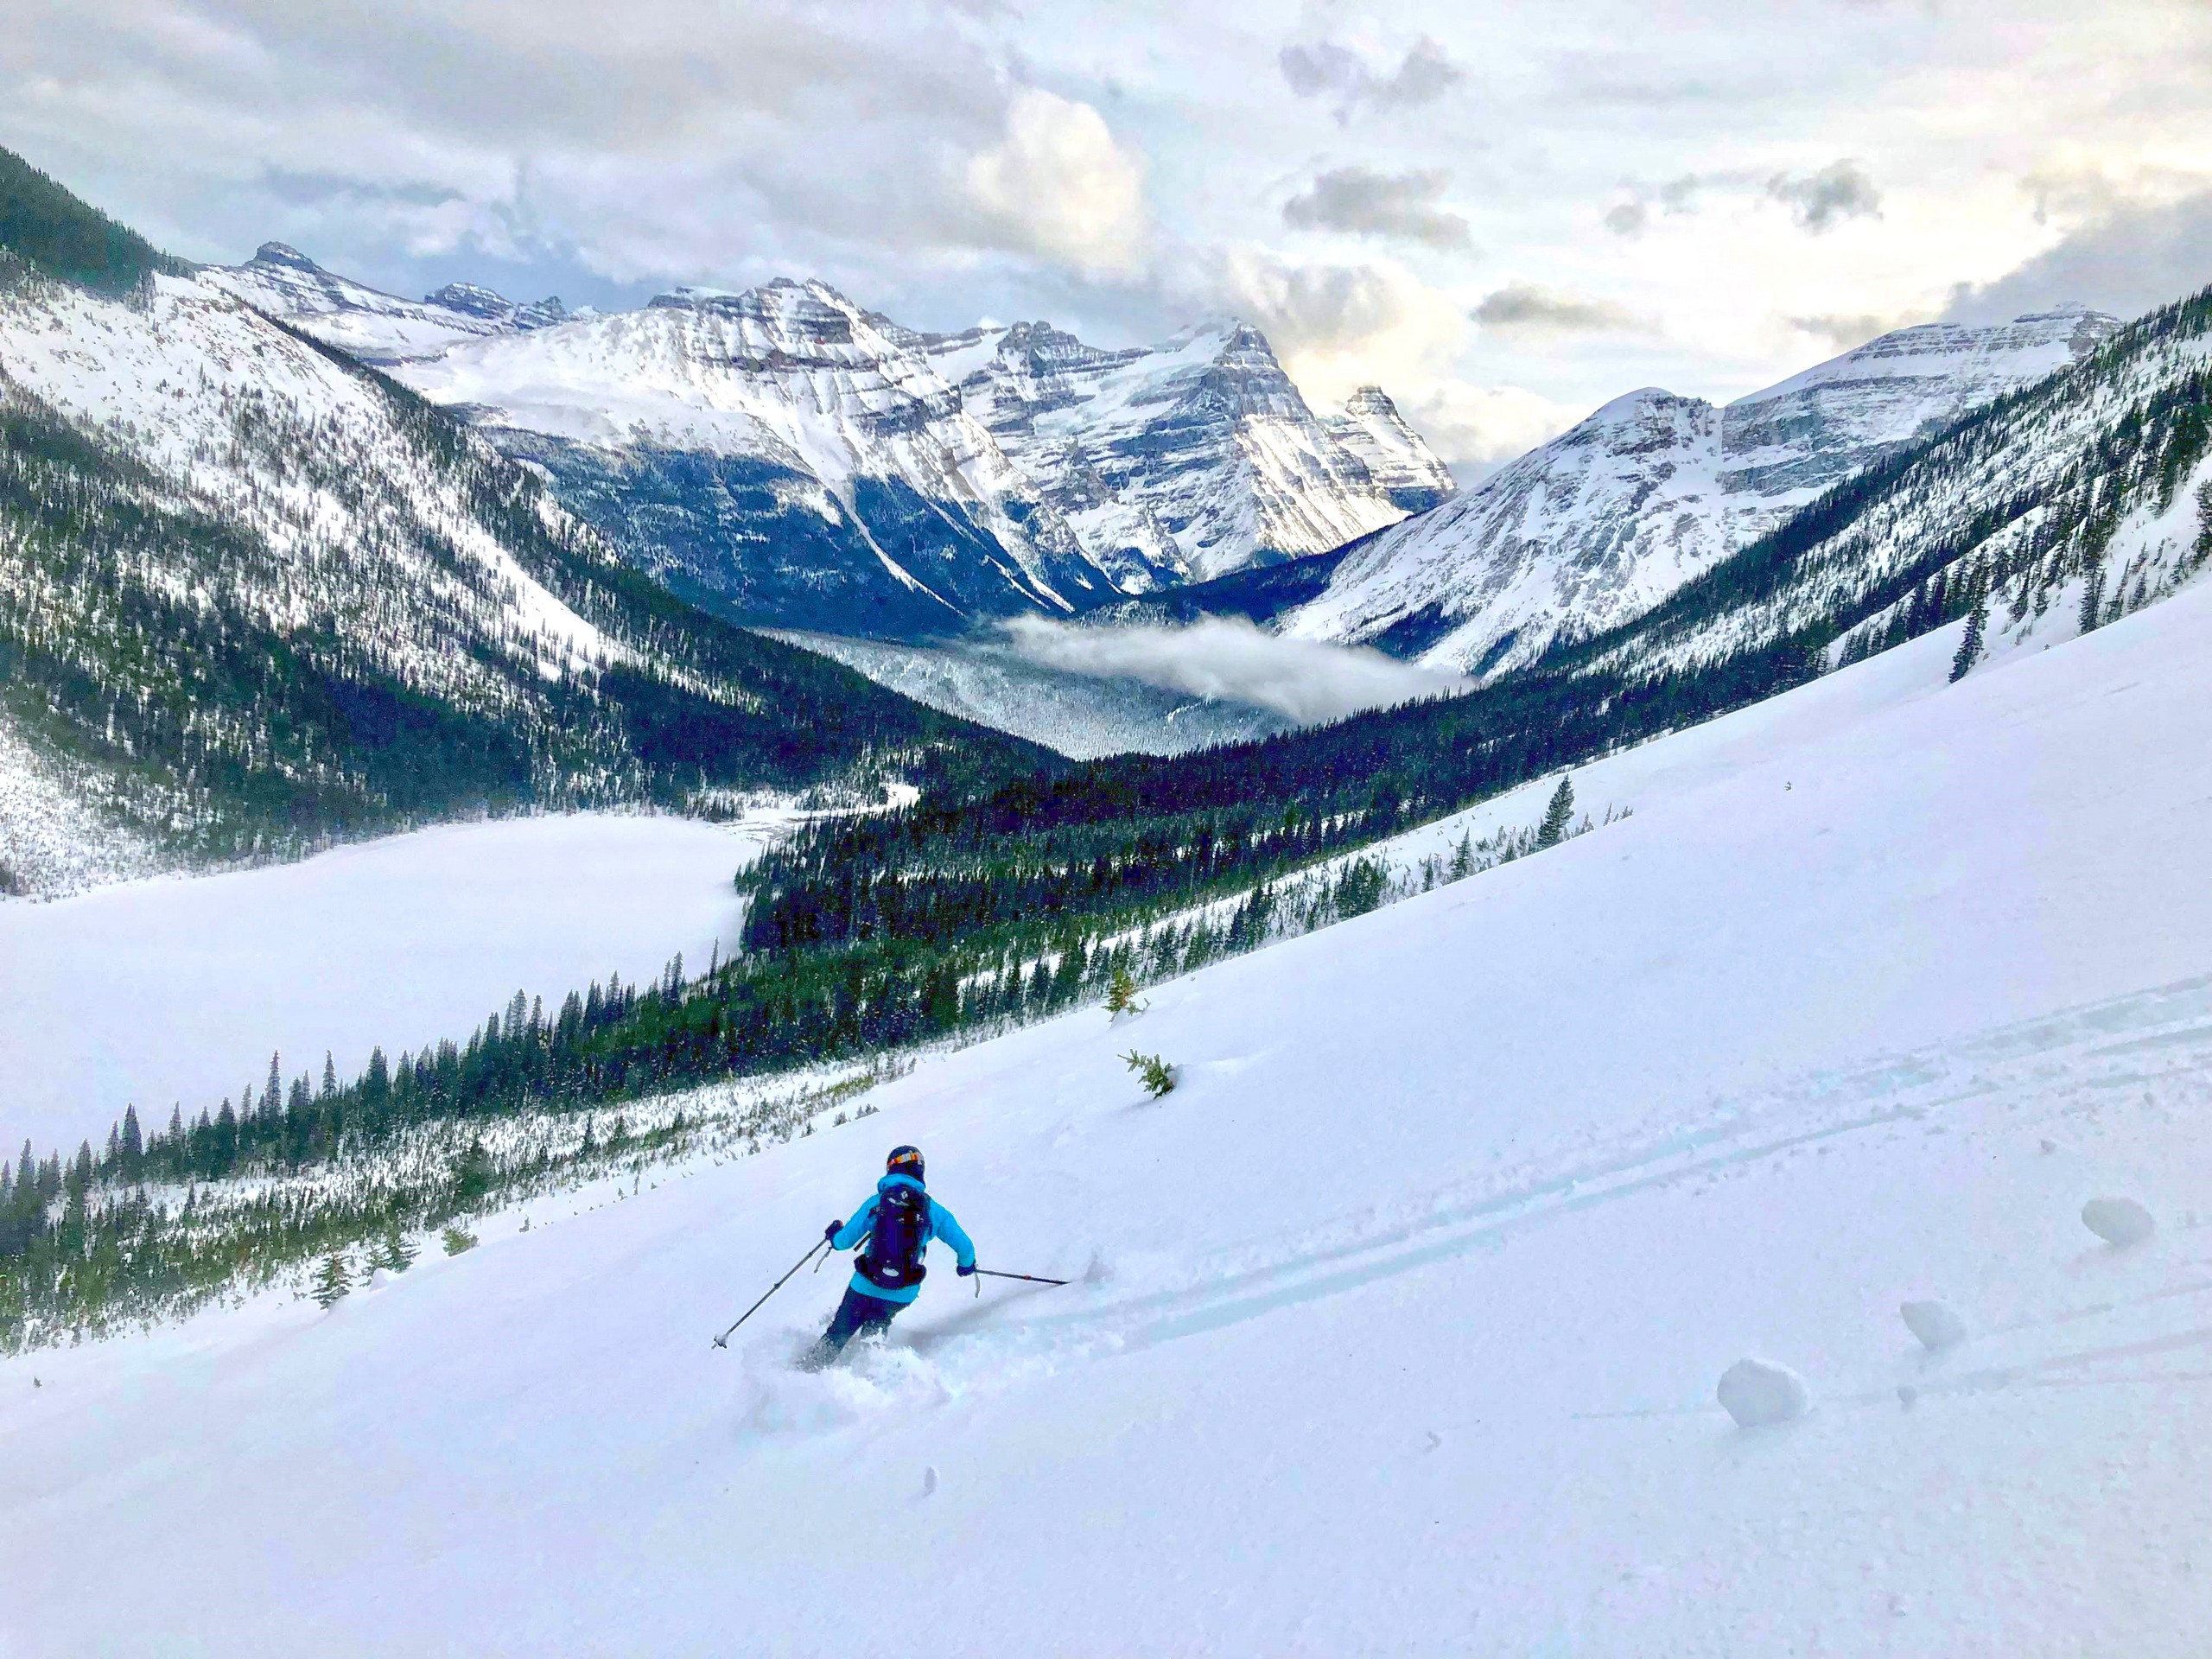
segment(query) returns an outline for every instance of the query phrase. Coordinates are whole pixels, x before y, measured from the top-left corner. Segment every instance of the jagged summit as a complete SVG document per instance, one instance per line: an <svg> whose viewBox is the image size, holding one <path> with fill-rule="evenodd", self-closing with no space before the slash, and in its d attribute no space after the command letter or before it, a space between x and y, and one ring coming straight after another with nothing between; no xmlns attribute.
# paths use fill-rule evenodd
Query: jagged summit
<svg viewBox="0 0 2212 1659"><path fill-rule="evenodd" d="M524 331L556 325L574 315L556 295L528 304L510 301L494 289L478 284L454 282L425 296L424 304Z"/></svg>
<svg viewBox="0 0 2212 1659"><path fill-rule="evenodd" d="M366 361L386 366L442 350L461 340L544 327L566 320L568 314L557 297L520 307L489 288L463 283L450 284L420 301L406 299L327 270L296 247L274 240L263 243L245 265L204 267L200 280L232 295L266 315L276 316Z"/></svg>
<svg viewBox="0 0 2212 1659"><path fill-rule="evenodd" d="M1097 348L1043 319L938 334L907 327L817 278L777 277L742 289L678 285L628 313L570 313L556 299L517 307L489 289L459 283L410 302L334 276L285 249L218 277L251 304L385 365L431 399L464 410L497 441L550 470L570 505L620 535L658 575L742 620L849 632L918 636L959 631L973 619L1032 609L1056 613L1336 547L1443 498L1450 475L1378 390L1344 413L1310 409L1260 330L1234 318L1213 319L1154 346Z"/></svg>
<svg viewBox="0 0 2212 1659"><path fill-rule="evenodd" d="M250 263L255 265L272 266L307 272L321 273L321 268L313 260L299 250L286 243L272 240L261 244L257 249Z"/></svg>

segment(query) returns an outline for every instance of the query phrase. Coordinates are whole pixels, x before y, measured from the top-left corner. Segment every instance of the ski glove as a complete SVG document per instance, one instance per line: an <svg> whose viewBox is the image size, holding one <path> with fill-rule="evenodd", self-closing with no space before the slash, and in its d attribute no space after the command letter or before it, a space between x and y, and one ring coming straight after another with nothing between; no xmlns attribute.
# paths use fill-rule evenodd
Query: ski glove
<svg viewBox="0 0 2212 1659"><path fill-rule="evenodd" d="M972 1263L957 1266L957 1275L964 1277L973 1275L976 1270L976 1265Z"/></svg>
<svg viewBox="0 0 2212 1659"><path fill-rule="evenodd" d="M843 1223L833 1219L826 1226L823 1236L825 1242L830 1243L834 1249L835 1237L842 1229Z"/></svg>

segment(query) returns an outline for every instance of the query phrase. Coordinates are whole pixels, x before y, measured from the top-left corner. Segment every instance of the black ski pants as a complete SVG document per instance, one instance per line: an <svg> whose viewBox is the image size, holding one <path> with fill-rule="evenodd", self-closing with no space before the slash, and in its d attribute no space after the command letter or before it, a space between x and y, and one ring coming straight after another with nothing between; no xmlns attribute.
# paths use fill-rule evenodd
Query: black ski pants
<svg viewBox="0 0 2212 1659"><path fill-rule="evenodd" d="M842 1302L821 1338L820 1348L825 1357L836 1356L855 1337L880 1333L908 1304L884 1300L864 1294L855 1287L848 1287Z"/></svg>

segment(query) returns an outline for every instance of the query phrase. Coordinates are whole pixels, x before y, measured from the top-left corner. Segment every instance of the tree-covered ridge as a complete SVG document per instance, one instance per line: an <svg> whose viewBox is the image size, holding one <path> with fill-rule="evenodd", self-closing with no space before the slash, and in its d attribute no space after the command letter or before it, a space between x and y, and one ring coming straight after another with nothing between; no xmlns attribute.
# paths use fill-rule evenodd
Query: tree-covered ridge
<svg viewBox="0 0 2212 1659"><path fill-rule="evenodd" d="M159 251L135 232L93 208L14 153L0 148L0 249L46 276L111 295L125 293L151 273L183 274L190 266Z"/></svg>
<svg viewBox="0 0 2212 1659"><path fill-rule="evenodd" d="M212 394L220 425L186 457L184 478L142 461L124 434L69 419L0 372L0 713L44 751L92 767L116 817L187 860L269 853L452 813L640 801L693 806L721 791L1002 777L1051 765L1049 753L912 703L833 663L705 618L628 569L595 537L550 507L541 484L401 388L304 341L289 341L357 386L359 404L314 411L258 386ZM568 613L548 619L518 586L537 582ZM572 631L578 618L596 635L580 650Z"/></svg>

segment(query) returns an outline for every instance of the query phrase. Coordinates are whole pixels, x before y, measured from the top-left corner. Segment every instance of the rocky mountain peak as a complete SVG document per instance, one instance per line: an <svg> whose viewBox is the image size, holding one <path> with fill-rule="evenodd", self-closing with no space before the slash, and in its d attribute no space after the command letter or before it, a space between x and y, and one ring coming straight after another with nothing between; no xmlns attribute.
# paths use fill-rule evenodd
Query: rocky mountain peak
<svg viewBox="0 0 2212 1659"><path fill-rule="evenodd" d="M494 289L480 284L456 282L448 283L424 297L425 303L442 306L466 314L493 319L504 319L516 309L515 304Z"/></svg>
<svg viewBox="0 0 2212 1659"><path fill-rule="evenodd" d="M322 268L299 250L284 242L271 240L264 243L257 247L250 264L278 267L306 273L322 274Z"/></svg>

